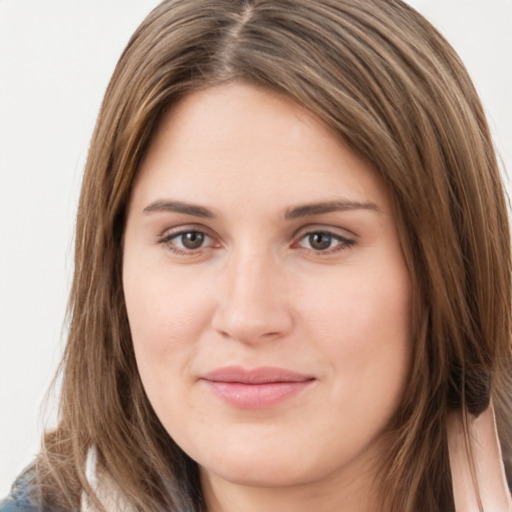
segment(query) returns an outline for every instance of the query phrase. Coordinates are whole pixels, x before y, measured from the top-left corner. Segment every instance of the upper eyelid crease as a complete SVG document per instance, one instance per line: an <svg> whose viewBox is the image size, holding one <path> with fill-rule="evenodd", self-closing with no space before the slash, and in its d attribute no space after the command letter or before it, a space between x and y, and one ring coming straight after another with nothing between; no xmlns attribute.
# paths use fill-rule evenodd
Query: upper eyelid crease
<svg viewBox="0 0 512 512"><path fill-rule="evenodd" d="M329 234L335 237L342 238L348 240L353 240L355 241L360 239L360 235L346 228L339 226L327 225L320 223L315 223L313 224L309 224L298 229L294 233L294 237L299 237L305 236L311 233L321 232Z"/></svg>
<svg viewBox="0 0 512 512"><path fill-rule="evenodd" d="M171 230L167 230L163 233L157 237L157 242L165 242L191 232L200 233L204 235L205 237L213 240L215 238L204 229L191 227L192 228L184 228L186 229L176 228Z"/></svg>

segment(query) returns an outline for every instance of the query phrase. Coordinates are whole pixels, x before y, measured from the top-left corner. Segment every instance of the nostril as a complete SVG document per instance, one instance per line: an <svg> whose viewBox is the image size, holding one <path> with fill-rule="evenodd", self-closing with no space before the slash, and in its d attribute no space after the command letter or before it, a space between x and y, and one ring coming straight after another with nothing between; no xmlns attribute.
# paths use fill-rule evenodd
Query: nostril
<svg viewBox="0 0 512 512"><path fill-rule="evenodd" d="M274 337L279 336L279 332L275 331L276 332L270 332L263 334L263 337L270 338Z"/></svg>

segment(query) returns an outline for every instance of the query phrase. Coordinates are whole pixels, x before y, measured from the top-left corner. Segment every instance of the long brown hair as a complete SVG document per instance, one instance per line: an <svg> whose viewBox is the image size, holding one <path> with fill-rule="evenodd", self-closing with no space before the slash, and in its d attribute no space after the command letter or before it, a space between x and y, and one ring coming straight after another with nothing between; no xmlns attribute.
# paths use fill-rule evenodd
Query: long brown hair
<svg viewBox="0 0 512 512"><path fill-rule="evenodd" d="M96 446L102 471L118 484L135 510L204 511L197 466L169 437L150 406L137 372L122 290L122 242L126 207L139 164L163 113L187 93L238 79L283 92L318 116L381 175L392 199L403 249L413 284L413 361L407 390L388 430L388 452L379 469L384 510L411 512L450 510L452 499L445 427L447 415L452 408L478 415L493 398L507 470L512 469L511 408L511 275L507 206L488 128L479 99L463 65L449 44L423 17L399 0L168 0L159 5L138 28L121 57L108 87L94 132L85 171L77 219L74 280L71 292L69 338L61 367L62 385L59 426L47 435L35 471L45 500L65 508L78 508L81 491L91 492L83 469L89 447Z"/></svg>

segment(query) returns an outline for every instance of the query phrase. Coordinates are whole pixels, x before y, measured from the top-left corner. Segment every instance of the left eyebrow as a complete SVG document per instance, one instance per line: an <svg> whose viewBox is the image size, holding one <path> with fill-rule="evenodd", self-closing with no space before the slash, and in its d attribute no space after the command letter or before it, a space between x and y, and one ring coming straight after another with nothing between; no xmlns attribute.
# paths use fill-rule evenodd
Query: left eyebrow
<svg viewBox="0 0 512 512"><path fill-rule="evenodd" d="M370 210L381 214L381 210L376 203L368 202L362 202L347 200L336 200L333 201L314 203L302 205L287 209L285 213L285 219L287 220L335 212L342 211L361 210Z"/></svg>

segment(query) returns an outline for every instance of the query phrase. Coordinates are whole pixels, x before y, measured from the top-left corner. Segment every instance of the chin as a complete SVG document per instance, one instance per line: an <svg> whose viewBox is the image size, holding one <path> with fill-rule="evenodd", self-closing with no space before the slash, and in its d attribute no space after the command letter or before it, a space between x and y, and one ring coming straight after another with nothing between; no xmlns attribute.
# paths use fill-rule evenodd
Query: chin
<svg viewBox="0 0 512 512"><path fill-rule="evenodd" d="M259 442L254 437L252 441L245 439L238 442L232 438L223 445L221 450L210 449L207 457L204 457L206 451L201 451L202 456L197 459L202 472L215 478L224 480L240 486L259 487L286 487L310 483L324 478L334 470L330 465L334 462L327 457L315 457L310 447L305 449L309 444L291 442L274 437L273 442Z"/></svg>
<svg viewBox="0 0 512 512"><path fill-rule="evenodd" d="M227 463L222 465L217 464L209 467L200 466L200 471L237 485L251 487L264 487L268 488L275 487L285 487L304 484L316 479L312 473L314 473L298 467L297 461L288 464L283 462L257 460L253 459L239 460L235 461L231 464Z"/></svg>

